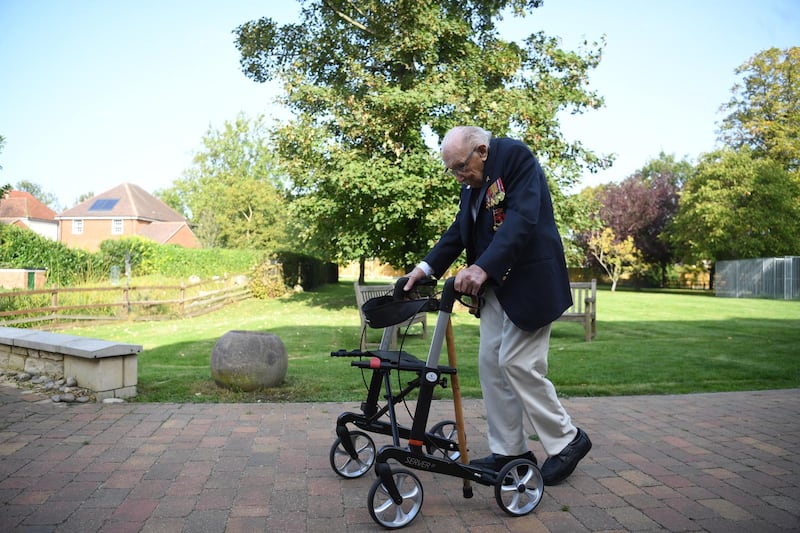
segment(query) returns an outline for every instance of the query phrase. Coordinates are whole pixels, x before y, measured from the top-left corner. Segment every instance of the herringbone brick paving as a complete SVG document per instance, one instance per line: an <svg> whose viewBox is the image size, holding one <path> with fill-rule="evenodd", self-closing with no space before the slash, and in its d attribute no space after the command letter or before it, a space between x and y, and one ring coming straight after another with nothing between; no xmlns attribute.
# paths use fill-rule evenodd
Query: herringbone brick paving
<svg viewBox="0 0 800 533"><path fill-rule="evenodd" d="M349 481L334 474L328 460L336 418L342 411L358 411L357 403L225 404L55 404L40 396L5 386L0 387L0 531L106 532L352 532L380 530L368 514L367 499L374 473ZM473 499L463 499L460 479L417 471L425 492L421 513L405 530L410 532L663 531L755 532L800 530L800 390L768 391L683 395L564 399L564 403L576 423L588 432L595 446L573 475L561 485L546 488L541 504L528 516L511 518L496 504L493 487L475 485ZM487 454L482 402L468 399L464 407L471 456ZM430 421L453 419L451 402L436 401ZM390 441L384 436L373 436L378 447ZM538 442L530 445L540 459L544 456Z"/></svg>

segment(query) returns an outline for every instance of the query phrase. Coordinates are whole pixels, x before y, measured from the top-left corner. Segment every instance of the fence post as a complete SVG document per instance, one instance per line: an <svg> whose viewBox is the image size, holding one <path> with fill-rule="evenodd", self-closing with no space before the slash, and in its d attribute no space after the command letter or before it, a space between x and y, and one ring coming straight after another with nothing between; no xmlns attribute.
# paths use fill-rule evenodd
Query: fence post
<svg viewBox="0 0 800 533"><path fill-rule="evenodd" d="M180 290L179 307L179 312L181 316L183 316L185 312L185 286L184 282L181 282Z"/></svg>
<svg viewBox="0 0 800 533"><path fill-rule="evenodd" d="M123 308L124 316L127 320L129 318L130 310L130 304L129 287L126 285L123 289L123 299L124 306Z"/></svg>

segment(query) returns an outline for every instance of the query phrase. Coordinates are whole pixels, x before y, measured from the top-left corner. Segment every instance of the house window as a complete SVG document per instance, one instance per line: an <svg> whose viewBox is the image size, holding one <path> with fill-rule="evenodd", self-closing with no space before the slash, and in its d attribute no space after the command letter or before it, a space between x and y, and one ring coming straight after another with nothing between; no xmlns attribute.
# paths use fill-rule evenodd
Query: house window
<svg viewBox="0 0 800 533"><path fill-rule="evenodd" d="M112 219L112 235L119 235L123 234L123 220L121 219Z"/></svg>
<svg viewBox="0 0 800 533"><path fill-rule="evenodd" d="M83 220L81 219L76 219L72 221L72 234L77 235L79 235L83 233Z"/></svg>

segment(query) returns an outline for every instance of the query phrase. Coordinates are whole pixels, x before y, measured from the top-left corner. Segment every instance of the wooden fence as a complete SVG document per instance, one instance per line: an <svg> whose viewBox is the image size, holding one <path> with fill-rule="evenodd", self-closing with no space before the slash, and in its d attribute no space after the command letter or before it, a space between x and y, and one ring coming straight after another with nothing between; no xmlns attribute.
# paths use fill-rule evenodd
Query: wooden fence
<svg viewBox="0 0 800 533"><path fill-rule="evenodd" d="M24 324L70 322L88 320L158 320L196 316L216 310L228 304L252 297L246 279L243 275L189 284L156 286L128 286L124 285L107 287L65 288L55 287L35 290L0 292L0 326L18 326Z"/></svg>

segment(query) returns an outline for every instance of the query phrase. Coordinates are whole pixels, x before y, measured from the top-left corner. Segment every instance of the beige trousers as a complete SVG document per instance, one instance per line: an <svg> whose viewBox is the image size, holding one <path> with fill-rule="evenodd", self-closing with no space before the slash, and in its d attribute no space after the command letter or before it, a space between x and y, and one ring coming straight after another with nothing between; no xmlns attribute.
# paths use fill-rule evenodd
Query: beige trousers
<svg viewBox="0 0 800 533"><path fill-rule="evenodd" d="M525 423L526 419L536 433L548 456L557 455L577 436L577 430L557 396L554 386L547 378L549 342L551 328L550 324L532 332L525 331L514 325L506 315L492 290L488 290L484 297L480 322L479 373L488 426L489 449L493 453L504 455L519 455L529 451Z"/></svg>

